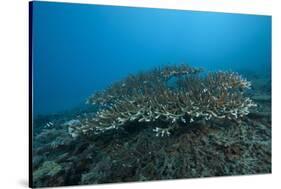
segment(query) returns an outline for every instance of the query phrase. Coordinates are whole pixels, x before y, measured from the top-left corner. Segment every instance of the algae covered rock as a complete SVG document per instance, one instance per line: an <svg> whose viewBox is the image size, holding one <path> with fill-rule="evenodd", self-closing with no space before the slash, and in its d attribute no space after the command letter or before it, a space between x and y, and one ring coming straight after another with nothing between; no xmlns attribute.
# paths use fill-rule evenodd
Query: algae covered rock
<svg viewBox="0 0 281 189"><path fill-rule="evenodd" d="M45 161L38 169L33 172L33 178L35 182L34 184L37 186L54 186L61 185L63 180L63 179L64 178L60 177L63 172L63 170L62 166L57 163L53 161Z"/></svg>
<svg viewBox="0 0 281 189"><path fill-rule="evenodd" d="M37 169L33 174L35 180L42 178L45 176L50 176L52 177L56 175L60 172L62 171L62 167L58 164L52 161L48 161L44 162L42 166Z"/></svg>

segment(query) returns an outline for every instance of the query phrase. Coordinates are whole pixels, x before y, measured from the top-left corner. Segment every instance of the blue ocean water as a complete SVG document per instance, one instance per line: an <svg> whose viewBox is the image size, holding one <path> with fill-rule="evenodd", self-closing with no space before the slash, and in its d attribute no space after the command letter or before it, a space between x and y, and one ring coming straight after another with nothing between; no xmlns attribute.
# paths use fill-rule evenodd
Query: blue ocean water
<svg viewBox="0 0 281 189"><path fill-rule="evenodd" d="M149 69L159 65L182 63L187 63L196 67L203 67L207 70L244 70L258 74L270 74L271 68L271 16L265 16L203 12L171 10L90 5L61 3L39 2L33 2L33 34L32 38L33 44L33 96L34 114L49 114L69 110L83 104L88 96L97 91L126 76L127 74Z"/></svg>

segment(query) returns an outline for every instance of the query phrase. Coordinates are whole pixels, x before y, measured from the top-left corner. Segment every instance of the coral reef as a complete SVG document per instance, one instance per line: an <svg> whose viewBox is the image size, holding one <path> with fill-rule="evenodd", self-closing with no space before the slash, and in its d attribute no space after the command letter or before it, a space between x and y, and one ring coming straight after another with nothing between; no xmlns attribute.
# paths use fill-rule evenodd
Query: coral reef
<svg viewBox="0 0 281 189"><path fill-rule="evenodd" d="M164 67L130 76L114 84L107 89L97 93L88 99L88 103L93 104L92 109L76 112L72 114L65 114L37 117L34 121L35 132L33 134L33 155L32 159L33 175L33 187L44 187L86 184L124 182L205 177L271 173L271 91L268 85L268 78L246 78L252 81L252 89L248 90L250 83L241 77L238 73L226 72L205 73L200 69L191 68L185 65ZM95 127L108 128L114 121L121 124L115 129L107 129L102 132ZM117 120L128 118L130 114L136 116L135 120L128 120L122 124ZM137 117L137 113L140 109L143 117ZM150 117L161 114L156 120ZM256 107L252 109L253 103L251 99L255 101ZM88 129L84 134L81 128ZM135 102L130 102L135 98ZM171 125L173 129L169 129Z"/></svg>
<svg viewBox="0 0 281 189"><path fill-rule="evenodd" d="M201 73L202 69L195 68L182 64L183 65L164 66L153 70L132 75L114 84L105 90L97 93L90 97L87 102L99 106L99 111L93 117L82 120L80 126L75 125L69 129L72 136L98 134L109 130L118 129L123 129L125 126L135 122L144 122L149 123L162 122L161 127L156 127L151 129L158 136L169 136L173 130L182 125L188 126L197 121L215 119L226 119L238 121L242 117L249 113L249 108L256 106L251 99L244 96L244 91L250 88L251 83L237 73L229 72Z"/></svg>

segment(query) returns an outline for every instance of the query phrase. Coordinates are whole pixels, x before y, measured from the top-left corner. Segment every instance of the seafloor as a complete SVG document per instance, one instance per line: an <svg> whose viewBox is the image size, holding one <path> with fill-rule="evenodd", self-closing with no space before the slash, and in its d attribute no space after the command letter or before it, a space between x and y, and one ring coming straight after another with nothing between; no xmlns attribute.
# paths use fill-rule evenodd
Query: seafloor
<svg viewBox="0 0 281 189"><path fill-rule="evenodd" d="M269 77L246 73L253 86L248 94L254 101L259 106L239 123L226 121L222 122L199 122L191 127L180 130L168 137L156 137L154 133L148 131L149 127L136 126L126 132L103 135L93 140L73 138L67 133L67 127L63 123L81 116L85 116L94 111L90 109L80 110L75 110L66 113L47 116L39 116L34 119L33 126L33 155L32 159L33 187L38 187L72 185L102 183L125 182L155 180L204 177L271 173L271 81Z"/></svg>

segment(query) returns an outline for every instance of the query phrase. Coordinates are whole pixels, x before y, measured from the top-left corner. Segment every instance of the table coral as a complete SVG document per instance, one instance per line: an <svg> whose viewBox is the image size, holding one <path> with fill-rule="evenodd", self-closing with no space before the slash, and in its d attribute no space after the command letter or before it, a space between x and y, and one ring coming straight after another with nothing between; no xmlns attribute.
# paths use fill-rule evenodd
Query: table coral
<svg viewBox="0 0 281 189"><path fill-rule="evenodd" d="M134 75L130 75L122 80L113 84L103 91L97 92L88 99L87 103L99 106L99 110L93 117L81 120L81 124L70 127L71 135L76 137L80 135L96 135L111 130L123 129L127 125L131 123L150 123L161 122L163 127L155 127L151 129L158 136L168 136L177 128L181 125L189 126L198 121L203 120L225 119L237 121L249 113L249 109L256 106L251 99L245 96L244 92L251 87L251 83L235 72L220 72L203 73L202 69L191 67L185 64L179 65L165 66L153 69L150 71L142 72Z"/></svg>

